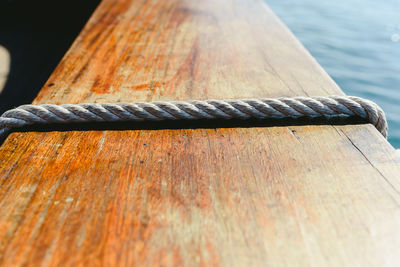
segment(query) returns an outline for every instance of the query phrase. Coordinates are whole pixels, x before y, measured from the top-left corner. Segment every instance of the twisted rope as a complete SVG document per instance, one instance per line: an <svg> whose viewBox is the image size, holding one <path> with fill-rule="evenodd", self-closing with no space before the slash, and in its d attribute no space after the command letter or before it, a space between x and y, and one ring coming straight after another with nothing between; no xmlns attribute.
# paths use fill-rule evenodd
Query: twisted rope
<svg viewBox="0 0 400 267"><path fill-rule="evenodd" d="M211 119L260 119L306 118L358 117L369 121L386 137L388 128L384 112L379 106L368 100L352 96L331 96L329 97L309 97L249 99L227 100L207 100L203 101L193 100L187 101L135 103L91 103L54 105L50 104L34 105L24 105L6 112L0 117L0 137L4 137L11 129L36 124L83 122L106 122L139 121L184 120Z"/></svg>

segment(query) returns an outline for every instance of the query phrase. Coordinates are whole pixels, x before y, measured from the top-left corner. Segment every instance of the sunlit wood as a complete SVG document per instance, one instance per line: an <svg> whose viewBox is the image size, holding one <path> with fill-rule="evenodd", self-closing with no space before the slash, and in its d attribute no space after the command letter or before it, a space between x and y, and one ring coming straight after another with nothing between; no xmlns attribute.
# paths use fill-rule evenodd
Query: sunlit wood
<svg viewBox="0 0 400 267"><path fill-rule="evenodd" d="M157 265L296 266L395 266L400 264L399 159L395 151L372 125L333 126L325 125L307 126L156 130L32 132L11 134L0 148L0 260L3 265L113 265ZM104 0L41 91L34 103L67 103L264 97L343 94L339 88L262 1L234 0L168 0Z"/></svg>

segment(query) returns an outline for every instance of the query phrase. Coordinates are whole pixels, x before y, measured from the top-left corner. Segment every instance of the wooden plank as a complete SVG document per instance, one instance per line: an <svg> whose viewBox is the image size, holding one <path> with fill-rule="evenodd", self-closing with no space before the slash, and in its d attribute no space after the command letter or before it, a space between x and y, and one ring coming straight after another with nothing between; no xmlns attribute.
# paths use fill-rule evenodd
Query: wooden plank
<svg viewBox="0 0 400 267"><path fill-rule="evenodd" d="M391 266L399 264L400 227L400 186L398 177L400 160L395 151L371 125L331 126L305 126L196 129L59 131L18 133L11 134L0 148L0 260L3 265L112 265L198 265L265 266ZM212 1L162 0L103 0L81 33L39 94L34 103L64 103L255 97L343 94L336 85L286 28L261 1L229 0Z"/></svg>

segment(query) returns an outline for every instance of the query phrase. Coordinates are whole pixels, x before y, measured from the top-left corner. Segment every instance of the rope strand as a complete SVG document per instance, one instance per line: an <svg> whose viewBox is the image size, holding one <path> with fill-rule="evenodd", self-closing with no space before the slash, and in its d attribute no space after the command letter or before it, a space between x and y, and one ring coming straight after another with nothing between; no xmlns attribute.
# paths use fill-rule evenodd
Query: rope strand
<svg viewBox="0 0 400 267"><path fill-rule="evenodd" d="M5 112L0 118L0 137L4 137L11 129L36 124L90 122L150 121L175 120L219 119L276 119L295 118L346 117L357 117L367 120L374 125L383 136L387 137L388 126L383 110L376 104L368 100L352 96L331 96L327 97L292 97L253 99L223 100L199 100L164 102L165 101L130 103L91 103L54 105L50 104L36 105L23 105Z"/></svg>

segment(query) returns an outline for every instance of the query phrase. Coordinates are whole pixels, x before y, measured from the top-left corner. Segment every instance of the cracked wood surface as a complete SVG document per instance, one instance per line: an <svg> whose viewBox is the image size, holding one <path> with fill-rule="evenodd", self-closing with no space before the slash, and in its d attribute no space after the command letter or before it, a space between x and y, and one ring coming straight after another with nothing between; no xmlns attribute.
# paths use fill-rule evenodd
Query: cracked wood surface
<svg viewBox="0 0 400 267"><path fill-rule="evenodd" d="M204 129L112 130L18 132L10 134L0 148L0 261L2 265L143 265L312 266L394 266L400 264L400 193L399 173L400 160L395 151L373 126L365 125L333 126L325 125ZM260 0L191 1L187 0L103 0L81 33L36 98L34 103L66 103L237 98L344 94L286 28Z"/></svg>

